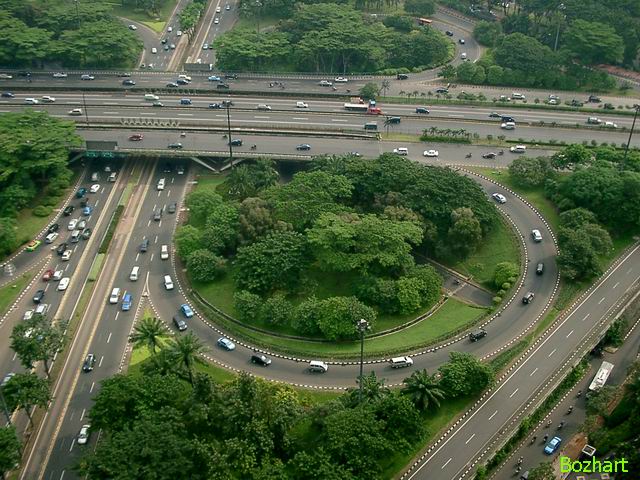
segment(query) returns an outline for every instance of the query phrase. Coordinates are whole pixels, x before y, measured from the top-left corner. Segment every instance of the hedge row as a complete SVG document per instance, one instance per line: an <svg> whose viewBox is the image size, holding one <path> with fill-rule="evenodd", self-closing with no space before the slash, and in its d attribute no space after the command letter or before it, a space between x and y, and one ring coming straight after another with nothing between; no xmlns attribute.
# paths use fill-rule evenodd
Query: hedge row
<svg viewBox="0 0 640 480"><path fill-rule="evenodd" d="M98 251L99 254L106 254L120 219L124 211L124 205L118 205L109 225L108 229Z"/></svg>

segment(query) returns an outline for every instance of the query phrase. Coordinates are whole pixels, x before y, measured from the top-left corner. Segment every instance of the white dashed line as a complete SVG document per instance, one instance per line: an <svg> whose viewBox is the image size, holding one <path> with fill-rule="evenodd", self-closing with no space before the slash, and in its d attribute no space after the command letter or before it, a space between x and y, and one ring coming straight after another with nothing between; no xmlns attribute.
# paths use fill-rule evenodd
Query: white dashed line
<svg viewBox="0 0 640 480"><path fill-rule="evenodd" d="M518 389L517 387L509 397L510 398L511 398L519 391L519 387Z"/></svg>
<svg viewBox="0 0 640 480"><path fill-rule="evenodd" d="M618 287L616 286L618 286L620 282L618 282L611 288L614 289Z"/></svg>
<svg viewBox="0 0 640 480"><path fill-rule="evenodd" d="M548 356L549 358L555 353L557 349L554 349Z"/></svg>
<svg viewBox="0 0 640 480"><path fill-rule="evenodd" d="M571 330L566 336L566 338L569 338L574 332L574 330Z"/></svg>
<svg viewBox="0 0 640 480"><path fill-rule="evenodd" d="M474 435L473 433L465 443L466 446L476 435L475 432Z"/></svg>
<svg viewBox="0 0 640 480"><path fill-rule="evenodd" d="M112 336L112 335L111 331L109 334L106 342L107 344L110 343L110 340Z"/></svg>
<svg viewBox="0 0 640 480"><path fill-rule="evenodd" d="M538 371L538 367L537 367L531 372L530 377L532 376Z"/></svg>
<svg viewBox="0 0 640 480"><path fill-rule="evenodd" d="M442 469L443 469L451 462L452 458L453 457L449 458L441 468Z"/></svg>
<svg viewBox="0 0 640 480"><path fill-rule="evenodd" d="M583 321L585 321L590 315L590 313L587 313L582 320Z"/></svg>
<svg viewBox="0 0 640 480"><path fill-rule="evenodd" d="M603 297L598 301L598 305L600 305L605 299L605 297Z"/></svg>
<svg viewBox="0 0 640 480"><path fill-rule="evenodd" d="M487 419L490 420L498 413L498 410L497 410Z"/></svg>

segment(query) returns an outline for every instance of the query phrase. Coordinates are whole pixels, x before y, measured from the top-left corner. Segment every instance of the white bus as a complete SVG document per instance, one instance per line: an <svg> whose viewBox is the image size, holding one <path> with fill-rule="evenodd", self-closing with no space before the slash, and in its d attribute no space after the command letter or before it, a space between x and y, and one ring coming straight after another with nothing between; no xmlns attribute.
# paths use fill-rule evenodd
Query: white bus
<svg viewBox="0 0 640 480"><path fill-rule="evenodd" d="M603 361L600 367L593 380L589 386L589 391L596 391L603 387L606 383L609 376L614 366L611 362Z"/></svg>

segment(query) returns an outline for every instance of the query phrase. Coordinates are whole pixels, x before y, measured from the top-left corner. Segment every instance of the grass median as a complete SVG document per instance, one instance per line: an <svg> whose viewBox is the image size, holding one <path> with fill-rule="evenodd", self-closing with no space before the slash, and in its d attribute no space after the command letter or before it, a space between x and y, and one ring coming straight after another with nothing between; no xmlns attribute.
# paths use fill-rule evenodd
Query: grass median
<svg viewBox="0 0 640 480"><path fill-rule="evenodd" d="M0 315L4 315L9 307L14 303L20 294L34 277L34 273L27 272L22 275L17 277L6 285L0 288Z"/></svg>
<svg viewBox="0 0 640 480"><path fill-rule="evenodd" d="M164 30L166 23L169 19L174 8L178 0L169 0L165 2L162 2L158 11L157 14L151 14L146 10L141 8L137 8L132 4L123 5L119 3L114 5L112 12L115 15L141 23L147 26L156 32L160 33Z"/></svg>

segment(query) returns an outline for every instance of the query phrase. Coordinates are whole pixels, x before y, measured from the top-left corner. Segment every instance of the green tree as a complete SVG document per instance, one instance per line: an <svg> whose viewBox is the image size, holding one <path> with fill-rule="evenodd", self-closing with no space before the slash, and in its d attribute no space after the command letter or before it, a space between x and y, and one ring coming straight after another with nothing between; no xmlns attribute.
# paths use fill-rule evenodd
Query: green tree
<svg viewBox="0 0 640 480"><path fill-rule="evenodd" d="M187 270L191 276L192 279L198 282L210 282L219 278L224 275L226 268L226 260L223 258L214 254L208 250L204 249L200 249L192 252L189 256L187 262Z"/></svg>
<svg viewBox="0 0 640 480"><path fill-rule="evenodd" d="M551 164L547 157L519 157L512 162L508 167L509 173L516 184L523 187L535 187L542 186L547 178L552 174Z"/></svg>
<svg viewBox="0 0 640 480"><path fill-rule="evenodd" d="M48 381L40 378L35 373L17 373L3 388L3 392L9 411L17 409L23 409L29 420L31 427L34 427L31 411L33 407L37 407L46 408L51 400L51 395Z"/></svg>
<svg viewBox="0 0 640 480"><path fill-rule="evenodd" d="M620 63L623 59L625 46L623 40L613 27L600 22L591 22L579 19L572 22L565 34L565 47L576 60L587 65L605 63Z"/></svg>
<svg viewBox="0 0 640 480"><path fill-rule="evenodd" d="M187 260L193 252L202 248L202 234L199 229L192 225L183 225L178 227L174 238L177 252L180 257L183 261Z"/></svg>
<svg viewBox="0 0 640 480"><path fill-rule="evenodd" d="M474 28L473 35L479 43L485 46L492 47L496 45L502 34L501 24L498 22L479 21Z"/></svg>
<svg viewBox="0 0 640 480"><path fill-rule="evenodd" d="M168 336L168 332L162 323L158 318L145 316L140 322L135 325L134 330L130 337L130 341L133 343L135 348L147 347L152 355L155 355L158 348L161 348L163 342Z"/></svg>
<svg viewBox="0 0 640 480"><path fill-rule="evenodd" d="M519 267L517 264L510 262L502 262L497 264L494 273L494 284L496 288L501 289L506 282L513 285L517 278L519 274Z"/></svg>
<svg viewBox="0 0 640 480"><path fill-rule="evenodd" d="M239 320L248 323L252 323L261 318L261 310L264 305L260 296L245 290L239 290L234 295L234 307L238 315Z"/></svg>
<svg viewBox="0 0 640 480"><path fill-rule="evenodd" d="M438 370L441 376L440 385L450 398L454 398L464 396L469 396L480 392L491 384L494 377L494 373L490 366L481 362L470 354L457 352L450 352L450 361L440 366Z"/></svg>
<svg viewBox="0 0 640 480"><path fill-rule="evenodd" d="M430 409L436 409L440 407L440 403L445 397L445 392L440 386L438 379L433 375L428 374L427 369L423 369L414 372L408 377L403 380L404 386L401 392L410 398L418 410L422 411L426 411Z"/></svg>
<svg viewBox="0 0 640 480"><path fill-rule="evenodd" d="M383 24L388 27L396 29L398 31L406 33L410 31L415 28L415 21L410 17L402 15L389 15L384 17Z"/></svg>
<svg viewBox="0 0 640 480"><path fill-rule="evenodd" d="M16 433L15 427L11 425L0 427L0 474L4 480L4 474L9 471L13 470L20 460L21 454L21 445Z"/></svg>
<svg viewBox="0 0 640 480"><path fill-rule="evenodd" d="M366 101L371 100L375 100L380 94L380 88L377 83L369 82L362 86L359 91L360 97Z"/></svg>
<svg viewBox="0 0 640 480"><path fill-rule="evenodd" d="M615 347L619 347L623 344L624 340L624 335L627 329L627 322L624 317L620 317L615 320L608 329L604 338L604 342Z"/></svg>
<svg viewBox="0 0 640 480"><path fill-rule="evenodd" d="M463 207L455 210L451 213L452 219L452 224L448 232L449 251L454 255L460 258L465 258L478 247L482 239L482 230L479 222L470 208Z"/></svg>
<svg viewBox="0 0 640 480"><path fill-rule="evenodd" d="M5 217L0 217L0 255L4 256L10 254L17 248L18 244L16 233L17 227L14 219Z"/></svg>
<svg viewBox="0 0 640 480"><path fill-rule="evenodd" d="M190 221L199 225L204 225L207 219L209 212L220 206L223 202L222 197L213 190L209 188L206 189L197 189L189 194L186 200L186 204L189 209Z"/></svg>
<svg viewBox="0 0 640 480"><path fill-rule="evenodd" d="M429 16L434 14L436 10L436 6L434 0L406 0L404 4L404 8L405 12L418 16Z"/></svg>
<svg viewBox="0 0 640 480"><path fill-rule="evenodd" d="M206 223L202 237L202 242L209 250L215 254L220 254L224 252L231 252L235 249L238 236L239 220L239 213L237 205L230 203L221 203L208 211Z"/></svg>
<svg viewBox="0 0 640 480"><path fill-rule="evenodd" d="M597 224L586 223L580 227L562 227L558 233L558 240L560 251L558 258L558 264L562 272L570 279L584 279L597 275L601 270L598 256L605 254L612 249L612 242L609 233Z"/></svg>
<svg viewBox="0 0 640 480"><path fill-rule="evenodd" d="M542 44L534 38L520 33L512 33L512 34L501 37L494 50L493 55L496 63L504 68L508 68L530 74L535 78L546 74L556 66L558 62L556 54L548 47Z"/></svg>
<svg viewBox="0 0 640 480"><path fill-rule="evenodd" d="M310 454L304 451L298 451L293 458L287 465L292 468L292 480L354 480L353 475L341 465L334 463L321 445Z"/></svg>
<svg viewBox="0 0 640 480"><path fill-rule="evenodd" d="M571 165L577 166L580 165L586 165L591 162L592 154L590 150L584 146L579 144L573 144L564 148L552 156L551 163L554 168L563 169Z"/></svg>
<svg viewBox="0 0 640 480"><path fill-rule="evenodd" d="M375 310L362 303L355 297L331 297L321 301L319 306L320 314L317 320L318 328L325 338L331 340L335 340L353 338L356 336L356 322L365 317L371 326L375 323L376 315Z"/></svg>
<svg viewBox="0 0 640 480"><path fill-rule="evenodd" d="M254 292L262 293L281 288L290 288L297 283L303 270L308 262L306 241L303 235L295 232L277 232L269 235L263 239L247 246L239 248L235 261L236 268L235 277L238 287Z"/></svg>
<svg viewBox="0 0 640 480"><path fill-rule="evenodd" d="M39 315L35 315L30 319L18 324L14 327L11 337L11 348L15 351L23 366L27 369L33 368L34 363L38 361L43 361L45 372L48 378L50 377L49 367L49 363L62 347L65 341L64 330L64 325L57 324L53 325L43 316Z"/></svg>
<svg viewBox="0 0 640 480"><path fill-rule="evenodd" d="M287 231L292 229L291 225L279 220L275 219L271 210L268 204L264 199L258 198L246 198L241 204L239 210L238 225L238 245L246 245L252 243L275 231Z"/></svg>
<svg viewBox="0 0 640 480"><path fill-rule="evenodd" d="M550 462L543 462L529 472L529 480L555 480L556 476L555 470Z"/></svg>
<svg viewBox="0 0 640 480"><path fill-rule="evenodd" d="M166 348L170 357L175 360L177 366L186 371L190 383L193 387L194 381L194 372L196 364L203 364L205 363L201 356L207 349L204 345L191 331L185 335L179 336L175 339L171 339Z"/></svg>
<svg viewBox="0 0 640 480"><path fill-rule="evenodd" d="M273 160L265 159L259 159L255 163L249 164L243 164L233 169L225 181L228 188L229 194L237 198L241 201L249 197L254 197L261 191L276 184L279 177L279 174L275 167Z"/></svg>
<svg viewBox="0 0 640 480"><path fill-rule="evenodd" d="M280 293L276 293L265 301L262 307L260 315L261 318L270 323L276 325L289 325L293 314L294 308L292 304L286 299L284 295Z"/></svg>

